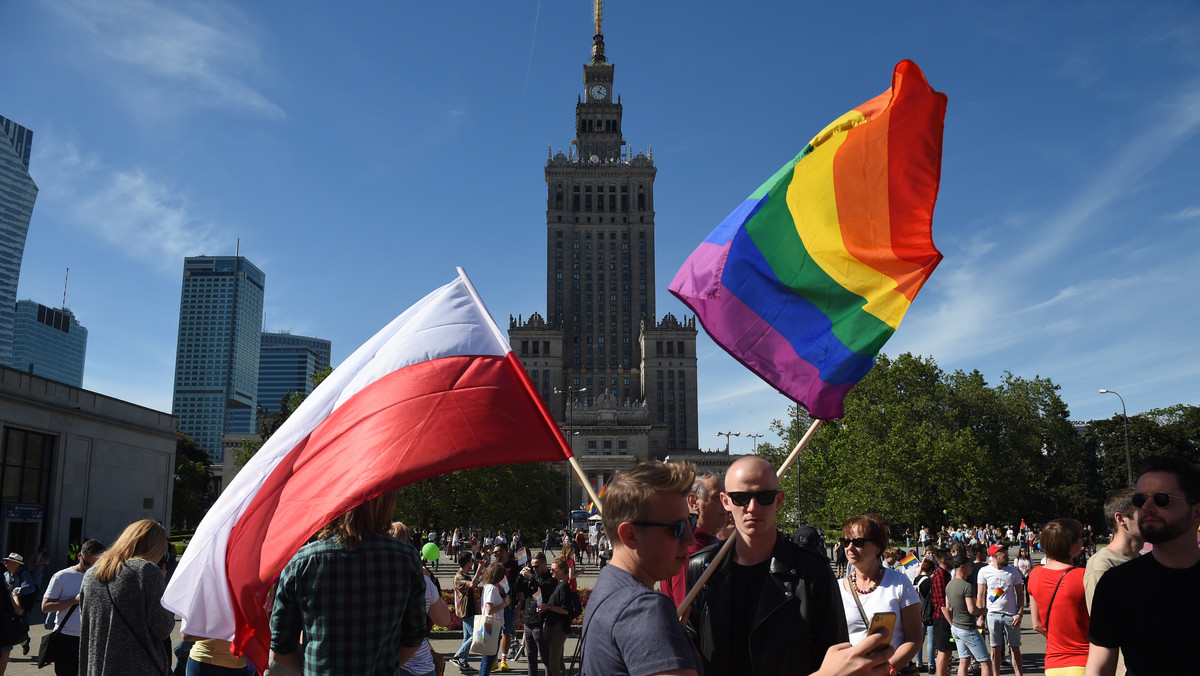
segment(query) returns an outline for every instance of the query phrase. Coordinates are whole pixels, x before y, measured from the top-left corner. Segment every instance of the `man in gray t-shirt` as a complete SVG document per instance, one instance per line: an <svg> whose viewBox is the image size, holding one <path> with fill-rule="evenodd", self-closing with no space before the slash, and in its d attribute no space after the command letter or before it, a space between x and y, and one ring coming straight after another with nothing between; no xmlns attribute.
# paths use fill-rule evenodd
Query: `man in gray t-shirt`
<svg viewBox="0 0 1200 676"><path fill-rule="evenodd" d="M648 676L667 672L693 676L698 673L697 658L676 615L671 599L653 589L655 582L675 574L688 557L688 546L693 540L685 496L691 489L695 472L689 463L640 463L628 471L618 472L608 485L602 521L613 542L612 562L600 572L586 610L581 641L583 676Z"/></svg>

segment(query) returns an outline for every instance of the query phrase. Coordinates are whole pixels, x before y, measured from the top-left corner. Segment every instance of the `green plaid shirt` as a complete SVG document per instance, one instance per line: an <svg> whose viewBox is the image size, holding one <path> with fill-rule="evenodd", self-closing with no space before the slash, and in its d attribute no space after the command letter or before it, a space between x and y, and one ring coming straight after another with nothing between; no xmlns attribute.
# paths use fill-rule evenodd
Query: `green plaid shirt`
<svg viewBox="0 0 1200 676"><path fill-rule="evenodd" d="M384 534L367 534L357 552L347 552L334 537L304 545L284 569L279 580L271 622L271 649L280 654L292 654L298 649L301 630L305 637L303 659L305 675L342 674L395 676L400 666L398 649L418 646L427 635L424 583L416 549Z"/></svg>

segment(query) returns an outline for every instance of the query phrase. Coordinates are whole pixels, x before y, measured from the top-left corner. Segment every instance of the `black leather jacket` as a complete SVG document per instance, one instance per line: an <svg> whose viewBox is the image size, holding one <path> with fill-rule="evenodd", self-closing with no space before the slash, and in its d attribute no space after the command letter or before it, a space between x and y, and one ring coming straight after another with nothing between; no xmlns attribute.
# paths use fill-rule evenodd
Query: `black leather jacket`
<svg viewBox="0 0 1200 676"><path fill-rule="evenodd" d="M796 545L783 534L778 534L770 562L768 578L758 599L733 599L731 566L735 565L733 552L719 563L719 567L692 605L687 626L687 633L700 653L706 676L740 675L764 676L777 674L806 675L818 671L828 647L848 640L847 627L839 590L826 558ZM731 664L727 642L734 602L756 604L756 611L749 637L751 664ZM693 586L715 555L721 542L694 553L690 560L687 575L688 589Z"/></svg>

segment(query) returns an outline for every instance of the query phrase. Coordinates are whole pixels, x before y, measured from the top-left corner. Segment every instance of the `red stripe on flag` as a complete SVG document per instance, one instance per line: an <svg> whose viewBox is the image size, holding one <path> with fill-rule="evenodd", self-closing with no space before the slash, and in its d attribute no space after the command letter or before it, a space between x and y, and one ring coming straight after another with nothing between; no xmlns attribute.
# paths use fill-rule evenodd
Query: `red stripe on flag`
<svg viewBox="0 0 1200 676"><path fill-rule="evenodd" d="M231 531L225 563L237 627L233 651L246 654L253 664L266 667L270 635L267 590L289 559L319 529L348 510L387 491L444 473L489 465L566 460L567 444L536 393L530 394L527 376L516 359L497 356L444 357L406 367L375 381L338 407L276 465Z"/></svg>

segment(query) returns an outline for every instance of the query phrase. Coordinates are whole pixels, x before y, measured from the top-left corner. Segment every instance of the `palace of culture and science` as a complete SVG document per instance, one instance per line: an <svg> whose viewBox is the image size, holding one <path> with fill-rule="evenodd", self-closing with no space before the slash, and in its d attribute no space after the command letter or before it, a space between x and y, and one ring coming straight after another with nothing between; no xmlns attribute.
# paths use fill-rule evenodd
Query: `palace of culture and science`
<svg viewBox="0 0 1200 676"><path fill-rule="evenodd" d="M654 183L657 171L651 155L624 149L621 99L614 91L614 65L606 61L598 2L591 60L583 65L583 93L575 105L575 136L566 152L551 152L546 165L546 314L535 313L527 318L511 318L508 338L566 436L576 457L597 491L614 472L645 460L698 456L696 318L679 319L668 312L660 321L656 316L655 226ZM588 501L574 478L570 508ZM729 459L712 459L722 470Z"/></svg>

